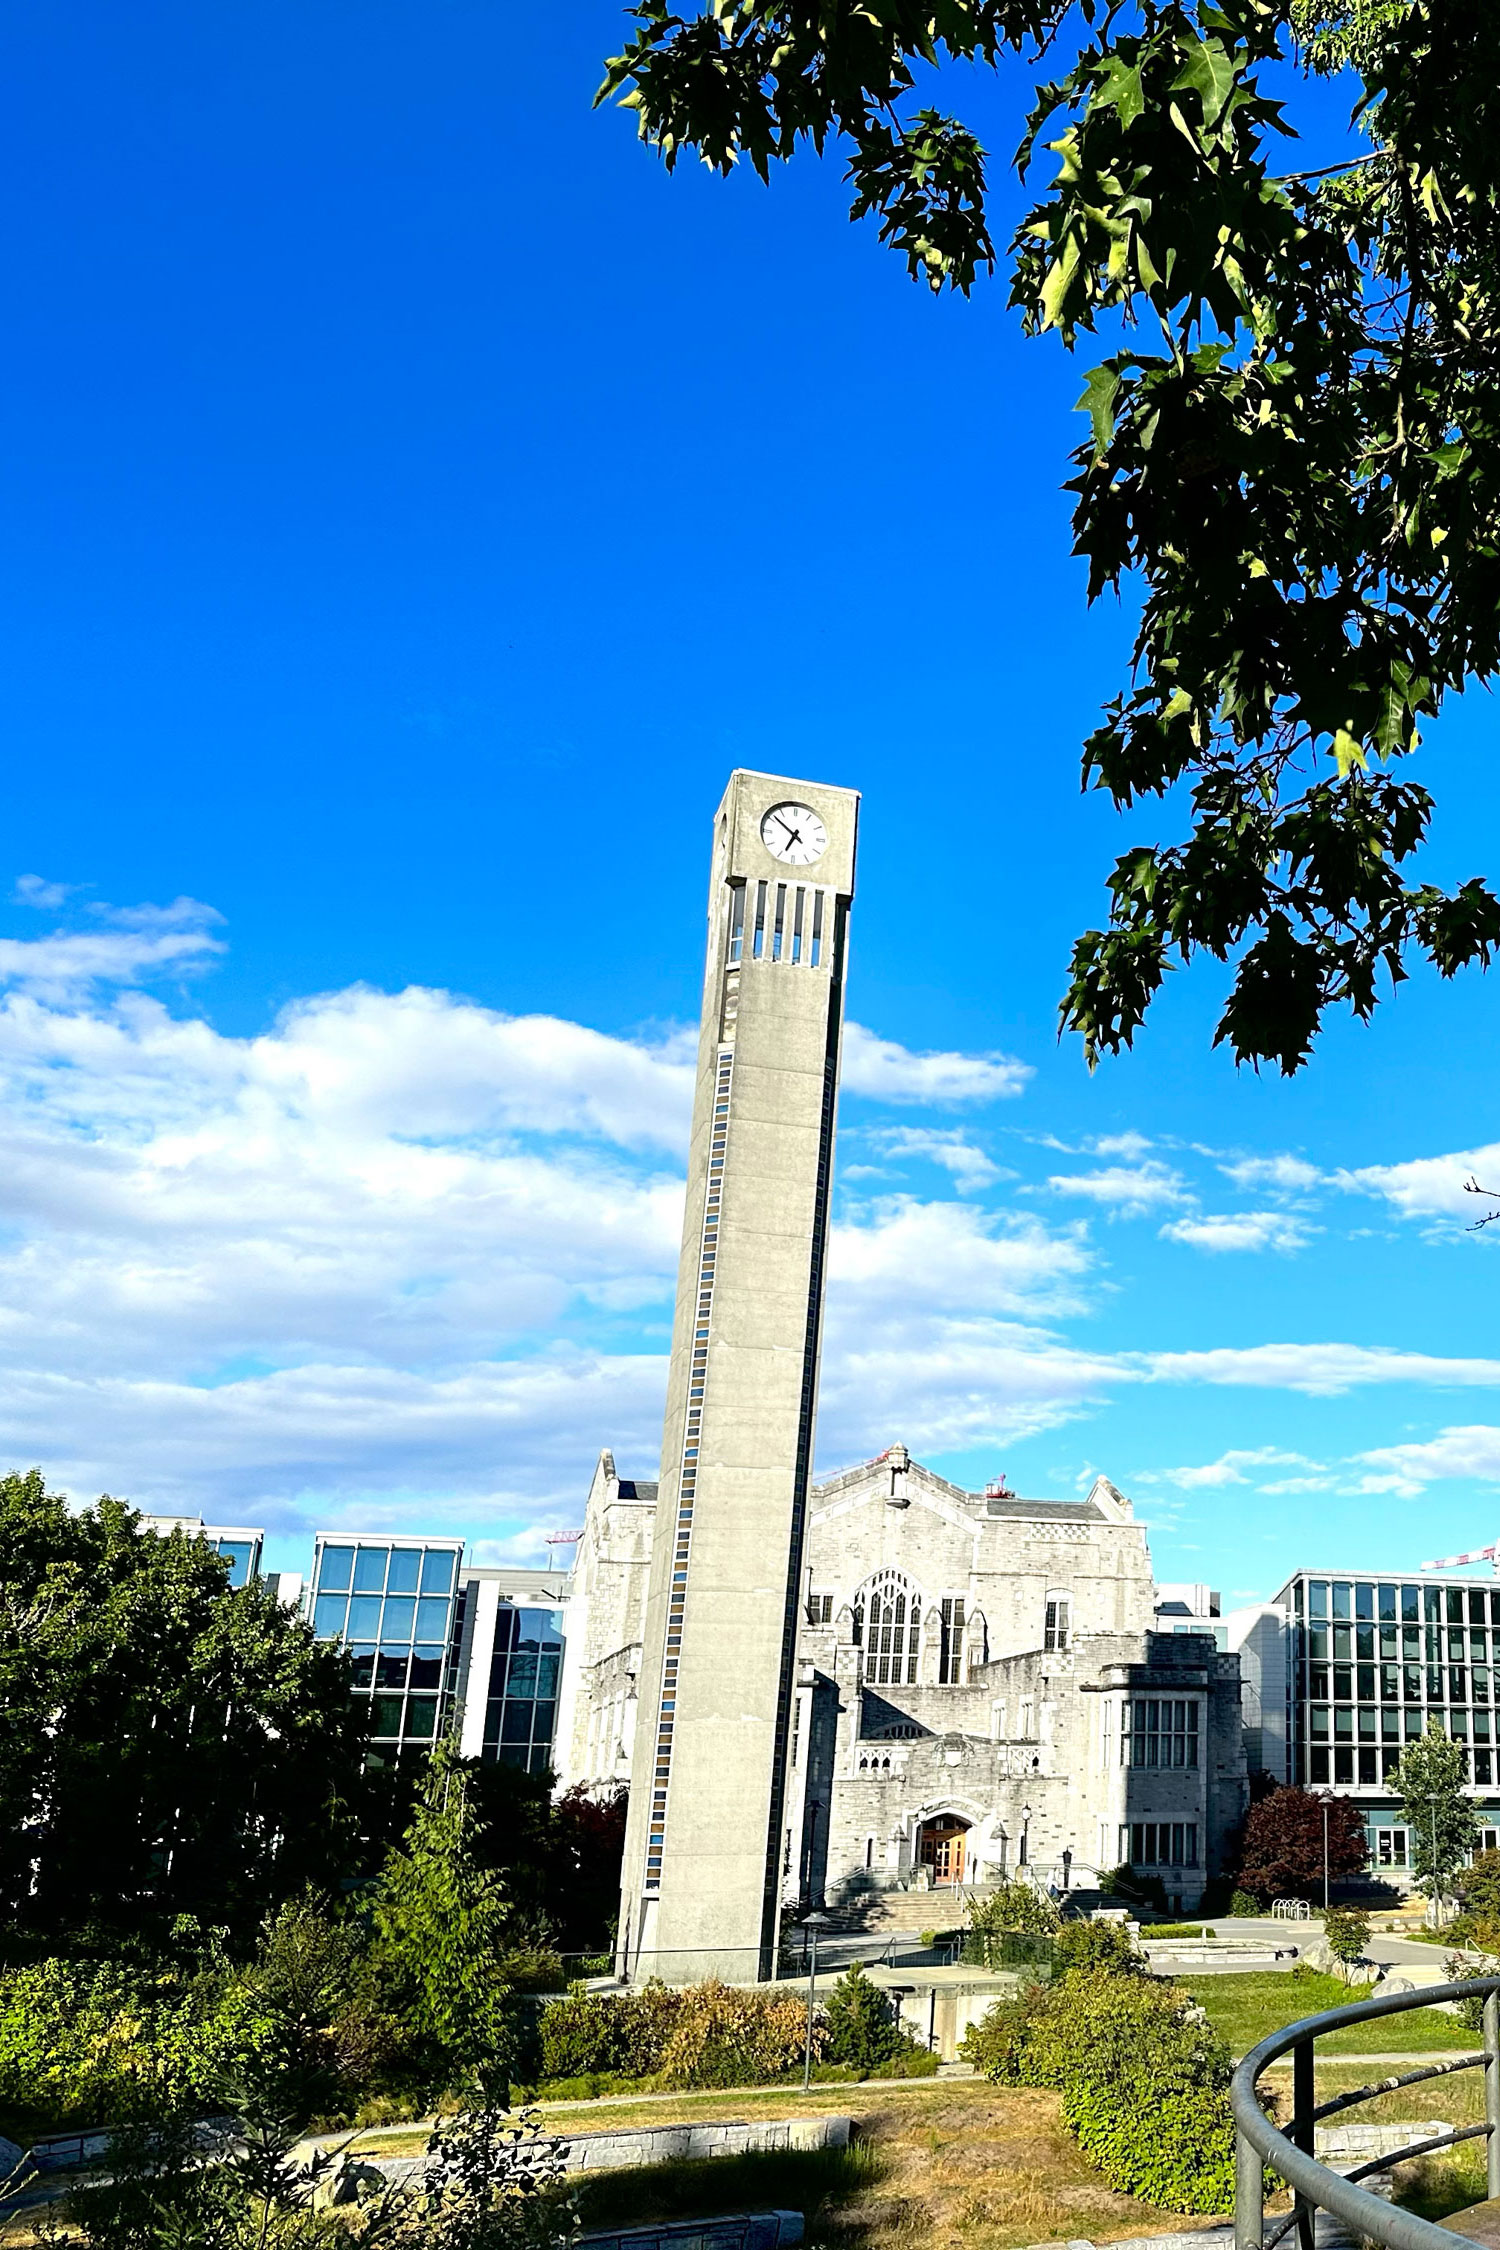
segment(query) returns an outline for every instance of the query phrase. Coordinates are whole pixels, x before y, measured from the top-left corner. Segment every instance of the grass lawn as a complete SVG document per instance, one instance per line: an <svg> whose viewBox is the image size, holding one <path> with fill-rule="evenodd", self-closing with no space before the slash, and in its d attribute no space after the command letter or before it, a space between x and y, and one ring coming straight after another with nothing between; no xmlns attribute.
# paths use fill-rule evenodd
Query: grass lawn
<svg viewBox="0 0 1500 2250"><path fill-rule="evenodd" d="M1483 2121L1483 2070L1475 2069L1444 2077L1357 2105L1329 2123L1334 2124L1380 2123L1409 2120L1440 2119L1456 2127ZM1316 2069L1317 2098L1320 2102L1399 2073L1406 2065L1372 2066L1347 2065ZM1282 2113L1290 2114L1291 2070L1272 2070L1261 2081L1279 2094Z"/></svg>
<svg viewBox="0 0 1500 2250"><path fill-rule="evenodd" d="M810 2239L833 2250L1018 2250L1033 2243L1086 2237L1098 2242L1213 2225L1213 2220L1180 2216L1111 2192L1061 2125L1054 2093L995 2087L983 2080L924 2081L753 2093L688 2094L669 2102L603 2108L595 2103L552 2108L544 2120L557 2133L636 2124L835 2113L854 2116L857 2140L849 2151L767 2152L594 2176L581 2185L584 2225L598 2227L772 2206L804 2211ZM405 2150L406 2135L369 2144L383 2154Z"/></svg>
<svg viewBox="0 0 1500 2250"><path fill-rule="evenodd" d="M1303 2016L1349 2004L1370 1996L1368 1988L1347 1987L1338 1979L1300 1967L1290 1972L1269 1971L1219 1975L1183 1981L1237 2056L1246 2052L1268 2033ZM1318 2042L1318 2054L1473 2049L1481 2042L1459 2019L1425 2007L1346 2029Z"/></svg>
<svg viewBox="0 0 1500 2250"><path fill-rule="evenodd" d="M1111 2192L1060 2125L1056 2095L1032 2090L998 2088L981 2081L930 2082L919 2088L865 2088L843 2106L857 2115L858 2137L849 2151L772 2152L595 2177L584 2188L583 2222L588 2228L771 2206L800 2210L806 2214L809 2240L872 2250L1012 2250L1036 2242L1086 2237L1098 2242L1209 2225Z"/></svg>

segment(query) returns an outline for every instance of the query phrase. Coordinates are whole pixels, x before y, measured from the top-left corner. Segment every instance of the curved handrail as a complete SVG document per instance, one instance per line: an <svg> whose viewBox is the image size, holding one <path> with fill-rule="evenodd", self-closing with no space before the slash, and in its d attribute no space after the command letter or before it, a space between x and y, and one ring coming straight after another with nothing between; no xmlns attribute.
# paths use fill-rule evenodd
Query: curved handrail
<svg viewBox="0 0 1500 2250"><path fill-rule="evenodd" d="M1414 2145L1359 2168L1359 2174L1382 2169L1406 2156L1469 2138L1487 2136L1490 2146L1489 2179L1494 2193L1500 2146L1500 1975L1399 1993L1307 2016L1267 2036L1240 2061L1232 2076L1230 2097L1237 2138L1236 2250L1264 2250L1263 2165L1267 2163L1295 2192L1298 2208L1269 2238L1273 2243L1296 2224L1309 2206L1327 2210L1365 2237L1396 2250L1453 2250L1453 2232L1395 2207L1317 2161L1310 2147L1300 2147L1266 2117L1256 2085L1262 2070L1290 2050L1296 2050L1299 2096L1293 2129L1310 2143L1316 2111L1312 2104L1312 2064L1316 2039L1346 2027L1444 2001L1485 1996L1485 2053L1411 2076L1442 2075L1444 2069L1485 2066L1487 2123ZM1365 2098L1374 2098L1384 2088L1370 2087ZM1305 2245L1311 2242L1310 2224L1302 2233ZM1346 2097L1328 2109L1351 2106Z"/></svg>

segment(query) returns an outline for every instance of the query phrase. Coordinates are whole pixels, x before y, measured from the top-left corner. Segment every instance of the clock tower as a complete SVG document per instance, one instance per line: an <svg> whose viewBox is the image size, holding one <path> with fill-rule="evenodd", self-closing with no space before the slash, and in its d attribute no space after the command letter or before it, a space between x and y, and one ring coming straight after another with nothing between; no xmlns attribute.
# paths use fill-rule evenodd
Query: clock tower
<svg viewBox="0 0 1500 2250"><path fill-rule="evenodd" d="M620 1917L621 1968L683 1984L713 1974L741 1982L768 1975L774 1963L788 1842L786 1828L788 1737L807 1492L812 1462L849 910L853 897L858 795L846 789L742 771L734 773L714 821L705 984L655 1532L643 1645Z"/></svg>

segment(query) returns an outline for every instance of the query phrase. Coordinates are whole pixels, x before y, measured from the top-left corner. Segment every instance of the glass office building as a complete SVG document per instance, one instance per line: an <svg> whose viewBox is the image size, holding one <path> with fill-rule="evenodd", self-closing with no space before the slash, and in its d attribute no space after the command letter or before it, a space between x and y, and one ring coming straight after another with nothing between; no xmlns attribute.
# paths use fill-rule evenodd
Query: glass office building
<svg viewBox="0 0 1500 2250"><path fill-rule="evenodd" d="M140 1527L165 1538L178 1534L187 1538L200 1539L230 1563L229 1584L236 1588L242 1587L261 1574L264 1533L258 1528L216 1526L205 1523L201 1517L143 1513Z"/></svg>
<svg viewBox="0 0 1500 2250"><path fill-rule="evenodd" d="M564 1647L561 1611L502 1602L497 1606L486 1701L482 1755L487 1760L519 1766L537 1774L551 1768Z"/></svg>
<svg viewBox="0 0 1500 2250"><path fill-rule="evenodd" d="M372 1764L391 1764L406 1751L426 1749L447 1724L452 1706L458 1578L463 1542L455 1540L357 1539L318 1535L307 1610L318 1638L339 1640L350 1654L356 1696L370 1699Z"/></svg>
<svg viewBox="0 0 1500 2250"><path fill-rule="evenodd" d="M1493 1848L1500 1823L1500 1582L1305 1572L1292 1577L1275 1598L1286 1628L1286 1780L1356 1798L1363 1805L1374 1870L1398 1872L1410 1864L1410 1839L1403 1813L1387 1785L1403 1749L1434 1721L1463 1753L1469 1788L1486 1828L1485 1845Z"/></svg>

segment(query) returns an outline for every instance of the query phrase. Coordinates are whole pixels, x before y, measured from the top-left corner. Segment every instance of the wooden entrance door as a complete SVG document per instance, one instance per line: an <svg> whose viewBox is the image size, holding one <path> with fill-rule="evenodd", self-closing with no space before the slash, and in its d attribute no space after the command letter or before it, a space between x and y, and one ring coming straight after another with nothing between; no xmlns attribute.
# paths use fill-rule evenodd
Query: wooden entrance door
<svg viewBox="0 0 1500 2250"><path fill-rule="evenodd" d="M934 1887L956 1887L963 1882L967 1824L955 1819L928 1822L921 1831L920 1862L931 1869Z"/></svg>

